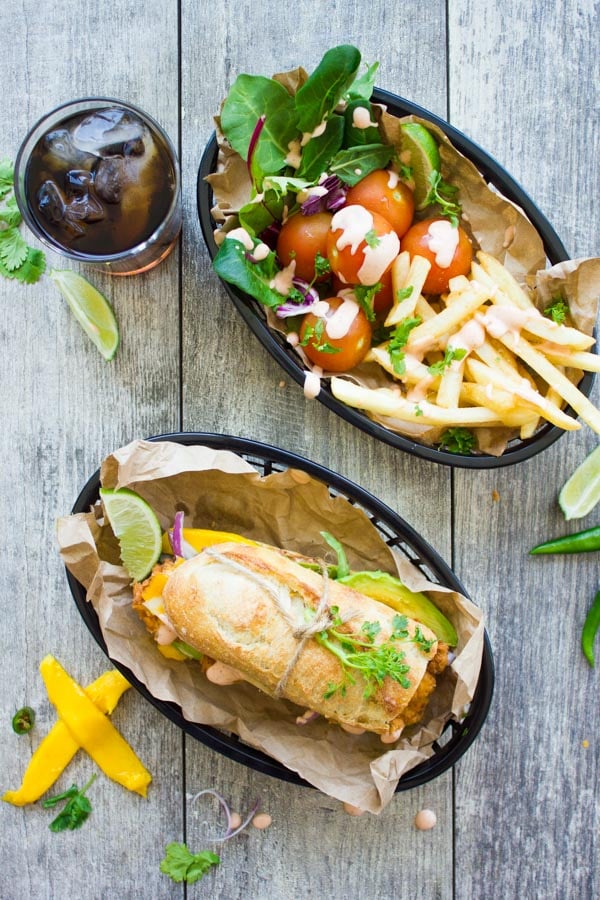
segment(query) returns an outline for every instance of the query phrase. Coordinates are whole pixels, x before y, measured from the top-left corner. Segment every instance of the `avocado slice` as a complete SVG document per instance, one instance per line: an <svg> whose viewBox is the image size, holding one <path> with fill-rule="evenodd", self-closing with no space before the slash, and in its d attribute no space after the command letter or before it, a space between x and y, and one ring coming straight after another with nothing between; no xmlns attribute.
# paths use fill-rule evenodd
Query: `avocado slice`
<svg viewBox="0 0 600 900"><path fill-rule="evenodd" d="M338 581L390 607L430 628L438 639L453 647L458 644L458 637L454 626L425 594L411 591L397 578L381 571L369 572L365 571L352 573L338 579Z"/></svg>

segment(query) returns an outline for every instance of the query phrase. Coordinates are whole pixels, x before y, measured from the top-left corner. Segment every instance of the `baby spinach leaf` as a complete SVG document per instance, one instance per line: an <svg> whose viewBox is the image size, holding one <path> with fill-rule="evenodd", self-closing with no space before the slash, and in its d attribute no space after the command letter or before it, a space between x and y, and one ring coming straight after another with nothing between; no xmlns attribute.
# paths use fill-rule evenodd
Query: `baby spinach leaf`
<svg viewBox="0 0 600 900"><path fill-rule="evenodd" d="M375 83L375 76L379 66L379 62L376 62L368 67L366 72L356 78L352 83L344 98L349 102L356 99L369 100L372 94Z"/></svg>
<svg viewBox="0 0 600 900"><path fill-rule="evenodd" d="M384 168L394 155L394 148L388 145L380 144L370 144L359 148L355 147L339 151L330 163L329 171L337 176L348 185L352 186L374 170Z"/></svg>
<svg viewBox="0 0 600 900"><path fill-rule="evenodd" d="M369 120L374 121L372 108L368 100L355 100L348 105L344 114L345 123L344 140L344 147L348 148L358 146L382 143L377 125L360 128L354 124L354 114L356 109L368 110L369 116Z"/></svg>
<svg viewBox="0 0 600 900"><path fill-rule="evenodd" d="M265 77L242 74L235 81L221 110L221 128L234 149L246 160L250 142L257 122L261 116L265 114L265 123L253 154L253 164L264 174L275 174L285 167L285 159L289 152L289 143L298 137L294 100L283 86L274 80Z"/></svg>
<svg viewBox="0 0 600 900"><path fill-rule="evenodd" d="M252 262L246 256L246 252L242 243L233 238L226 238L221 245L218 252L213 261L213 266L218 275L224 280L236 286L253 297L265 306L272 307L279 307L286 298L269 286L271 281L279 271L274 253L270 252L266 259L259 262Z"/></svg>
<svg viewBox="0 0 600 900"><path fill-rule="evenodd" d="M253 235L258 236L275 221L281 221L283 217L284 195L274 190L264 191L263 199L259 202L251 202L241 208L238 216L240 225Z"/></svg>
<svg viewBox="0 0 600 900"><path fill-rule="evenodd" d="M298 176L309 181L315 181L327 168L329 161L340 149L342 145L344 130L344 121L341 116L333 115L328 121L325 130L321 136L311 138L303 149L301 164L297 172Z"/></svg>
<svg viewBox="0 0 600 900"><path fill-rule="evenodd" d="M340 45L327 51L318 66L296 93L295 101L298 114L298 124L301 132L311 132L326 118L331 115L342 98L353 82L361 60L361 55L357 48L350 45Z"/></svg>

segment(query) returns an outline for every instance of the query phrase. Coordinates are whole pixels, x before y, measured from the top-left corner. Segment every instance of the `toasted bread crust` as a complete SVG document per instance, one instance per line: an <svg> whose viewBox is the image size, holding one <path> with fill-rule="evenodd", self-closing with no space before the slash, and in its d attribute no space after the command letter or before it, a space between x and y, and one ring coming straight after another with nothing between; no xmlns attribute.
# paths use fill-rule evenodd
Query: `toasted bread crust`
<svg viewBox="0 0 600 900"><path fill-rule="evenodd" d="M199 651L240 671L249 682L270 695L276 695L282 678L287 675L281 696L305 708L309 708L338 723L382 734L393 733L403 726L402 714L416 691L437 648L434 634L421 625L422 635L435 641L427 654L411 640L394 643L405 655L410 685L407 689L389 676L368 698L364 698L365 684L361 673L353 672L356 681L327 699L324 695L329 686L343 681L343 667L335 655L312 637L306 640L293 667L288 669L299 644L288 621L290 616L300 623L306 620L304 609L316 610L326 589L329 607L337 606L345 623L344 630L357 633L365 622L379 622L381 629L375 639L375 645L387 641L393 630L394 610L348 587L330 580L326 585L322 575L301 566L274 548L228 543L213 549L217 557L206 551L180 565L170 577L164 590L163 601L170 621L180 637ZM409 635L413 635L418 623L408 620ZM289 604L288 620L282 612L282 604ZM283 599L278 602L274 597L276 590ZM244 568L233 567L230 561Z"/></svg>

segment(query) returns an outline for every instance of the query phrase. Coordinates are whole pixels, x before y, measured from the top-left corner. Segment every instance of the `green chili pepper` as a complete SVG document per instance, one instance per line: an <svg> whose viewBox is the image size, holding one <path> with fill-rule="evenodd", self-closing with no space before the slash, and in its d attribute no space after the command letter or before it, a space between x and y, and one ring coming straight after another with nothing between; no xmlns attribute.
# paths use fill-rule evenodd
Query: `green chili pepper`
<svg viewBox="0 0 600 900"><path fill-rule="evenodd" d="M28 733L33 727L35 720L35 711L30 707L23 707L16 712L12 720L12 727L14 732L20 735Z"/></svg>
<svg viewBox="0 0 600 900"><path fill-rule="evenodd" d="M588 612L582 629L581 642L583 652L591 667L595 667L594 648L594 643L595 637L600 627L600 590L596 595L594 602Z"/></svg>
<svg viewBox="0 0 600 900"><path fill-rule="evenodd" d="M592 528L561 537L538 545L529 551L532 554L551 554L587 552L600 550L600 525Z"/></svg>

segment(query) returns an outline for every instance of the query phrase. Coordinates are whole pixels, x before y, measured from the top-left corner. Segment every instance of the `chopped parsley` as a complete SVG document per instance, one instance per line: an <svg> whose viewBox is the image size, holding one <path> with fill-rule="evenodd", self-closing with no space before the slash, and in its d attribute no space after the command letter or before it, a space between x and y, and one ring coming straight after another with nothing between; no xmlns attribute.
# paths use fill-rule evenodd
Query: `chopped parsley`
<svg viewBox="0 0 600 900"><path fill-rule="evenodd" d="M318 319L314 326L309 324L306 327L302 341L300 342L300 346L306 346L310 343L318 352L334 354L340 352L340 348L335 347L327 341L322 340L325 330L325 321L322 319Z"/></svg>
<svg viewBox="0 0 600 900"><path fill-rule="evenodd" d="M559 296L552 299L552 301L543 309L543 315L549 318L557 324L563 324L565 321L569 313L569 308L567 302L561 297Z"/></svg>
<svg viewBox="0 0 600 900"><path fill-rule="evenodd" d="M448 369L454 360L461 361L466 355L467 351L462 348L456 348L447 347L445 351L444 358L428 367L428 372L433 376L443 375L446 369Z"/></svg>
<svg viewBox="0 0 600 900"><path fill-rule="evenodd" d="M462 427L454 427L446 430L440 437L440 448L448 450L449 452L461 454L468 454L475 448L476 442L475 436L470 429Z"/></svg>
<svg viewBox="0 0 600 900"><path fill-rule="evenodd" d="M329 274L331 271L331 267L328 259L317 252L315 259L315 277L318 278L325 275Z"/></svg>
<svg viewBox="0 0 600 900"><path fill-rule="evenodd" d="M410 284L408 287L397 289L395 298L397 303L399 303L408 298L412 295L414 287Z"/></svg>
<svg viewBox="0 0 600 900"><path fill-rule="evenodd" d="M375 320L374 302L376 294L384 287L380 281L375 284L370 286L360 285L353 286L352 291L358 304L366 314L367 318L371 322Z"/></svg>
<svg viewBox="0 0 600 900"><path fill-rule="evenodd" d="M366 234L364 239L367 245L371 248L376 248L380 244L381 240L377 234L374 228L371 228Z"/></svg>

